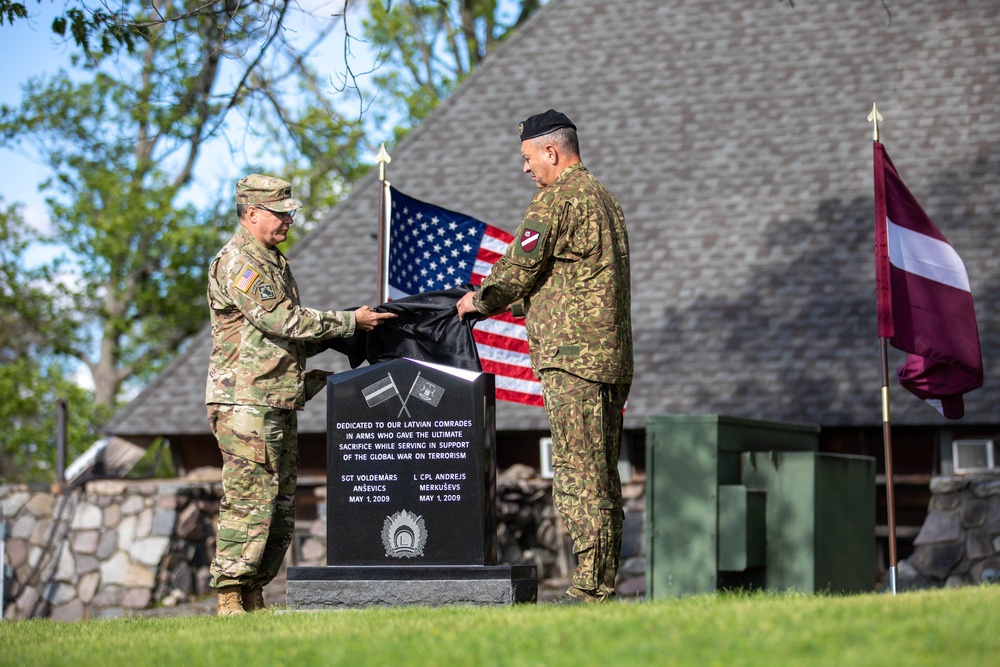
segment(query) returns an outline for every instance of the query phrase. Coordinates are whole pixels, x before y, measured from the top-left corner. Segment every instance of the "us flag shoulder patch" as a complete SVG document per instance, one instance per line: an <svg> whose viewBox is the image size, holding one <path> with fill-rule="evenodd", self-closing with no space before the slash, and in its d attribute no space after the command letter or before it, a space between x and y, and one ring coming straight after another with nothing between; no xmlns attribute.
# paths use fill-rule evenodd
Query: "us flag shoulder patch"
<svg viewBox="0 0 1000 667"><path fill-rule="evenodd" d="M247 294L259 276L258 272L249 265L245 265L240 275L235 284L235 288Z"/></svg>

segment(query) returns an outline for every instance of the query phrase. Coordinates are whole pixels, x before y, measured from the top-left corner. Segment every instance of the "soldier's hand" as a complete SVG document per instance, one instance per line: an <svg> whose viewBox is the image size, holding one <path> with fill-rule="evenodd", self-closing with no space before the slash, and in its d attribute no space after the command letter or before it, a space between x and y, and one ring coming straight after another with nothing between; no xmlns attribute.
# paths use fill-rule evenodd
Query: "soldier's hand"
<svg viewBox="0 0 1000 667"><path fill-rule="evenodd" d="M456 307L460 321L464 319L467 314L479 312L473 303L473 297L475 293L470 291L465 294L456 304Z"/></svg>
<svg viewBox="0 0 1000 667"><path fill-rule="evenodd" d="M356 323L356 329L363 331L370 331L387 319L397 318L397 315L392 313L382 313L374 311L368 306L364 306L354 311Z"/></svg>

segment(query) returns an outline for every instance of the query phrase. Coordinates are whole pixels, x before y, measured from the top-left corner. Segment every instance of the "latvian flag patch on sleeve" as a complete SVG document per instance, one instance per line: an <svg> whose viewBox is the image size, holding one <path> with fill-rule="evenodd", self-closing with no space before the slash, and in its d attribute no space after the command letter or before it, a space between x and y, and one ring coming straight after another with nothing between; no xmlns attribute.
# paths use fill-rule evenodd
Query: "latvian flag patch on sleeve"
<svg viewBox="0 0 1000 667"><path fill-rule="evenodd" d="M246 265L241 273L239 278L235 284L235 288L247 294L260 274L256 271L250 265Z"/></svg>

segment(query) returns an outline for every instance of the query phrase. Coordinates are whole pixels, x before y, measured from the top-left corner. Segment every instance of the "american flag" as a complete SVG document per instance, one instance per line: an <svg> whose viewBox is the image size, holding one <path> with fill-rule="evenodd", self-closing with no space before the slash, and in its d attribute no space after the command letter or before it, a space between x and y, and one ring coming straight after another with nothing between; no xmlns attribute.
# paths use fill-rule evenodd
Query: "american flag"
<svg viewBox="0 0 1000 667"><path fill-rule="evenodd" d="M412 198L390 187L391 199L388 272L389 298L395 299L423 292L447 289L468 283L479 285L514 238L511 234L466 215L447 210ZM531 371L526 331L523 319L515 319L508 312L476 323L473 333L484 372L495 374L496 397L508 401L539 406L543 405L540 383Z"/></svg>

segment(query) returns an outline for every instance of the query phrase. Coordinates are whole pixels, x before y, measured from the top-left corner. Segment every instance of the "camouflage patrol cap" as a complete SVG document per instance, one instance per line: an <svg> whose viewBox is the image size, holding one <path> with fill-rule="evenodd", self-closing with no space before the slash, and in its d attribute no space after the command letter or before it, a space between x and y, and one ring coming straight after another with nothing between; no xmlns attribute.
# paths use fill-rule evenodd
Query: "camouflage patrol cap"
<svg viewBox="0 0 1000 667"><path fill-rule="evenodd" d="M518 129L522 141L545 135L565 127L568 127L576 130L577 128L567 116L553 109L549 109L543 113L534 115L519 124Z"/></svg>
<svg viewBox="0 0 1000 667"><path fill-rule="evenodd" d="M302 204L291 197L291 184L286 181L274 177L257 174L251 174L239 180L236 186L236 204L258 206L276 212L290 212L302 208Z"/></svg>

